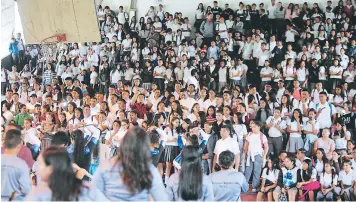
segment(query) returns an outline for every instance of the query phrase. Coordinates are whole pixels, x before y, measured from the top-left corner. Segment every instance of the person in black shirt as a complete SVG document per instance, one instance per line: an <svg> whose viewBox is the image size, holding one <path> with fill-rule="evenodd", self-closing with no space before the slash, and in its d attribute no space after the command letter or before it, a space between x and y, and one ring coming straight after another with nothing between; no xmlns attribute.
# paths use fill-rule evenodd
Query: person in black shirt
<svg viewBox="0 0 356 202"><path fill-rule="evenodd" d="M260 27L259 24L259 19L260 17L259 12L256 8L256 4L252 4L252 9L250 10L251 24L251 29L255 29Z"/></svg>
<svg viewBox="0 0 356 202"><path fill-rule="evenodd" d="M310 91L315 88L315 86L319 79L318 78L319 69L317 65L316 59L312 59L311 65L308 68L309 75L308 76L308 88Z"/></svg>
<svg viewBox="0 0 356 202"><path fill-rule="evenodd" d="M223 10L219 7L218 6L218 2L216 1L213 2L214 5L211 10L213 14L213 21L217 20L216 19L216 15L221 13L222 11Z"/></svg>
<svg viewBox="0 0 356 202"><path fill-rule="evenodd" d="M269 27L268 22L268 16L265 11L265 9L260 9L260 13L259 11L260 17L259 22L260 26L260 30L261 29L263 33L267 31L268 31Z"/></svg>
<svg viewBox="0 0 356 202"><path fill-rule="evenodd" d="M273 61L273 65L278 65L276 64L283 62L281 61L285 60L285 50L282 44L282 42L283 41L279 40L278 39L277 44L272 51L272 54L274 54Z"/></svg>
<svg viewBox="0 0 356 202"><path fill-rule="evenodd" d="M229 9L229 5L227 2L225 5L225 9L222 13L222 17L226 20L224 21L228 20L230 15L234 16L234 12L230 7Z"/></svg>
<svg viewBox="0 0 356 202"><path fill-rule="evenodd" d="M146 69L145 67L141 73L140 77L141 77L143 85L141 86L145 89L150 90L151 88L151 87L153 80L153 68L150 61L146 61L145 66L146 64Z"/></svg>

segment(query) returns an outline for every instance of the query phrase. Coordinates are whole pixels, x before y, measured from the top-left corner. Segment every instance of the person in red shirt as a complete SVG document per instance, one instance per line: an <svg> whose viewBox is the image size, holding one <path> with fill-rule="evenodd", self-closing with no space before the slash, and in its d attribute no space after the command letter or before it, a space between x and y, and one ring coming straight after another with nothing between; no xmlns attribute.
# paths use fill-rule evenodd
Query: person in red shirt
<svg viewBox="0 0 356 202"><path fill-rule="evenodd" d="M21 145L21 147L17 155L17 157L18 157L25 161L28 166L29 170L30 168L31 170L34 163L34 159L33 161L31 150L24 145ZM21 130L21 127L17 125L13 124L8 124L5 129L4 135L9 130L15 129L17 130ZM5 147L1 147L1 153L3 154L5 151L6 150ZM24 136L20 137L23 138L23 137Z"/></svg>
<svg viewBox="0 0 356 202"><path fill-rule="evenodd" d="M133 96L130 106L131 109L136 111L138 114L138 118L143 119L145 114L151 109L152 105L148 100L147 104L144 104L144 94L143 94L139 92Z"/></svg>

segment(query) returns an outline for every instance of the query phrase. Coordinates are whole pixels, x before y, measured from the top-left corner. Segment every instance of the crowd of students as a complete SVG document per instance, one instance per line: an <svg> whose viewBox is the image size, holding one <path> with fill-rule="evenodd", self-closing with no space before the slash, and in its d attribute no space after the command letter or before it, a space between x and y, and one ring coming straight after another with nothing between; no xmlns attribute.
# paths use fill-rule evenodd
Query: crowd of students
<svg viewBox="0 0 356 202"><path fill-rule="evenodd" d="M185 13L168 13L161 4L156 8L151 6L145 16L130 18L121 6L118 12L99 5L97 12L102 41L63 44L54 57L44 58L40 47L24 44L19 34L11 40L9 48L14 64L11 68L1 66L2 111L1 115L2 139L2 185L2 199L53 200L179 200L240 200L240 191L247 191L250 180L258 201L333 200L355 200L356 180L355 146L356 134L356 84L355 79L356 35L356 0L340 0L336 5L328 0L324 8L316 4L284 4L271 0L270 4L248 5L240 2L238 8L232 8L226 3L223 10L215 0L212 6L198 4L194 20L184 17ZM30 175L24 164L34 174L31 191Z"/></svg>

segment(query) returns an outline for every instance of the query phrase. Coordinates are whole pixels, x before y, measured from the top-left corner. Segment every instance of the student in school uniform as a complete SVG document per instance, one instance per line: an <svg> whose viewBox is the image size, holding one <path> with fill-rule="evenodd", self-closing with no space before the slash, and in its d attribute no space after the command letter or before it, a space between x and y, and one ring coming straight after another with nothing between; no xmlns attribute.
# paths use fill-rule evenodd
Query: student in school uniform
<svg viewBox="0 0 356 202"><path fill-rule="evenodd" d="M323 173L320 174L320 178L319 180L321 187L320 191L318 191L316 198L317 201L325 201L323 200L329 201L333 201L334 197L336 193L340 193L341 191L340 187L338 185L338 176L336 172L332 167L332 165L328 162L327 161L324 165L324 169Z"/></svg>
<svg viewBox="0 0 356 202"><path fill-rule="evenodd" d="M201 168L201 155L199 151L199 146L189 145L184 147L182 151L181 170L170 177L166 188L166 192L168 196L170 201L207 201L213 201L214 197L213 186L210 178L203 174L203 170Z"/></svg>
<svg viewBox="0 0 356 202"><path fill-rule="evenodd" d="M268 141L266 137L263 133L260 132L260 123L254 120L252 124L250 121L250 128L253 130L247 136L245 141L244 148L244 152L247 156L245 172L245 175L246 179L250 179L250 178L253 173L252 188L252 192L257 192L257 188L259 187L260 183L260 179L259 179L262 169L262 165L265 163L267 154L269 149L268 145Z"/></svg>
<svg viewBox="0 0 356 202"><path fill-rule="evenodd" d="M345 200L345 201L349 201L351 192L355 192L354 191L354 187L353 187L355 180L355 173L352 169L352 165L350 161L345 161L344 160L343 165L344 170L340 171L338 180L341 188L340 192L336 192L337 196L336 195L337 200L340 200L340 196L344 196ZM351 194L354 195L353 193Z"/></svg>
<svg viewBox="0 0 356 202"><path fill-rule="evenodd" d="M279 175L280 171L279 167L277 162L276 162L271 159L269 159L263 169L261 179L262 177L262 182L260 187L259 190L256 201L262 201L263 196L267 194L268 200L269 201L273 201L273 193L274 189L277 185Z"/></svg>
<svg viewBox="0 0 356 202"><path fill-rule="evenodd" d="M235 156L233 152L227 150L222 152L219 156L219 165L222 170L211 174L210 178L213 184L214 196L214 201L241 201L240 196L241 192L248 192L248 183L245 178L243 174L235 170L234 170L233 166L235 162Z"/></svg>
<svg viewBox="0 0 356 202"><path fill-rule="evenodd" d="M284 121L280 115L281 115L281 109L277 106L274 110L274 115L269 117L266 121L266 127L268 132L269 138L268 136L269 153L273 153L276 157L282 150L283 144L283 136L281 135L285 134L287 126L285 121Z"/></svg>
<svg viewBox="0 0 356 202"><path fill-rule="evenodd" d="M29 170L26 162L18 157L17 156L21 148L22 143L21 132L20 130L12 129L6 132L5 137L5 149L1 156L1 165L2 169L1 176L1 182L2 186L1 191L1 201L22 200L29 193L31 188Z"/></svg>
<svg viewBox="0 0 356 202"><path fill-rule="evenodd" d="M216 170L218 159L221 152L228 150L233 152L235 155L235 169L238 170L240 161L240 154L239 145L235 138L234 140L232 137L233 136L232 131L232 125L230 124L224 124L226 125L222 125L220 131L221 139L217 141L215 147L214 152L213 165L212 169L214 173Z"/></svg>
<svg viewBox="0 0 356 202"><path fill-rule="evenodd" d="M144 130L137 127L133 127L135 128L129 129L123 140L118 152L118 155L110 160L102 161L97 169L92 181L95 186L99 188L109 200L122 200L126 201L131 200L137 201L139 200L148 201L151 195L154 201L167 201L168 197L165 193L162 179L157 169L150 163L151 159L149 137ZM131 162L139 162L140 169L127 169L133 166Z"/></svg>
<svg viewBox="0 0 356 202"><path fill-rule="evenodd" d="M104 195L99 189L85 181L78 180L76 177L76 173L74 172L70 157L68 153L64 148L58 147L48 147L39 157L39 168L38 173L42 181L47 182L40 185L32 189L26 197L25 201L65 201L76 200L80 201L91 200L96 200L101 201L108 200Z"/></svg>

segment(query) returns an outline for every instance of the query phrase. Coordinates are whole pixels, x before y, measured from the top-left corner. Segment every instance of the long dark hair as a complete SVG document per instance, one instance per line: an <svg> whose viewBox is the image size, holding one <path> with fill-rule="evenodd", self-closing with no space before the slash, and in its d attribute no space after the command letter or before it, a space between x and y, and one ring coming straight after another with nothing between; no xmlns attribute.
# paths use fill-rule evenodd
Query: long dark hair
<svg viewBox="0 0 356 202"><path fill-rule="evenodd" d="M90 155L86 155L85 152L86 140L84 136L84 133L80 130L76 130L72 132L72 136L75 140L74 149L74 154L73 158L74 162L75 163L80 167L85 169L89 169L90 163Z"/></svg>
<svg viewBox="0 0 356 202"><path fill-rule="evenodd" d="M151 163L150 144L149 137L144 130L138 127L133 127L135 128L129 130L124 137L120 145L117 158L117 162L119 162L122 168L119 172L122 177L123 184L124 184L128 187L128 191L133 195L138 192L141 192L146 189L146 190L151 189L152 186L153 176L150 170Z"/></svg>
<svg viewBox="0 0 356 202"><path fill-rule="evenodd" d="M299 121L301 125L303 120L302 119L302 114L300 109L298 108L296 109L294 109L293 114L291 120L291 122L297 121L296 120L294 116L294 112L296 112L296 110L299 114Z"/></svg>
<svg viewBox="0 0 356 202"><path fill-rule="evenodd" d="M51 175L49 179L48 185L52 192L52 201L71 201L80 195L80 190L82 186L82 181L78 180L73 172L72 163L68 153L64 148L56 147L48 147L41 155L46 166L52 166L53 170Z"/></svg>
<svg viewBox="0 0 356 202"><path fill-rule="evenodd" d="M302 169L301 172L302 170L302 180L304 181L308 181L310 179L312 175L313 167L311 159L306 159L302 162L305 163L308 165L308 169L306 170Z"/></svg>
<svg viewBox="0 0 356 202"><path fill-rule="evenodd" d="M322 148L318 148L317 151L319 150L322 154L323 155L322 159L323 163L326 162L328 162L328 160L324 149Z"/></svg>
<svg viewBox="0 0 356 202"><path fill-rule="evenodd" d="M188 145L183 149L182 153L182 157L181 170L179 175L179 179L178 194L182 199L187 201L190 200L197 200L201 198L202 194L203 175L201 167L201 158L199 152L199 147L190 145Z"/></svg>

